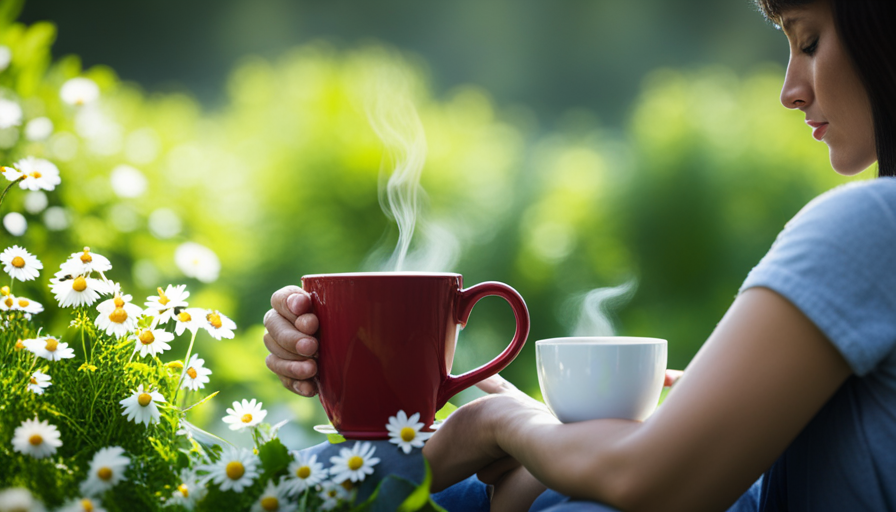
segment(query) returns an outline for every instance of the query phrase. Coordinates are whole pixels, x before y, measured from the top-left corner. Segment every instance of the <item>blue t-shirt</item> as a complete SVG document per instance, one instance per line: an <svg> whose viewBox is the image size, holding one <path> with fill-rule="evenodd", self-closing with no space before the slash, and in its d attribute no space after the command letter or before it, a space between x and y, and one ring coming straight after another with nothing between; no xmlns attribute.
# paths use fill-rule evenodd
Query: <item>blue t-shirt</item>
<svg viewBox="0 0 896 512"><path fill-rule="evenodd" d="M758 286L772 289L793 303L821 330L844 357L854 374L849 378L765 474L760 483L741 499L739 510L784 511L829 511L896 510L896 178L880 178L839 187L814 199L787 224L766 255L747 277L740 290Z"/></svg>

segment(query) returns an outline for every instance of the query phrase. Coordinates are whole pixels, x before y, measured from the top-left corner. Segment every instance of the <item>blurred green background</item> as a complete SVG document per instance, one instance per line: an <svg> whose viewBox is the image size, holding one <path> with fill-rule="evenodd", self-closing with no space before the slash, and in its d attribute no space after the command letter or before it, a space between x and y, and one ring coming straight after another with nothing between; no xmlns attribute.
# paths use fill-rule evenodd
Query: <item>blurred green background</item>
<svg viewBox="0 0 896 512"><path fill-rule="evenodd" d="M239 324L235 340L216 341L200 334L197 351L214 371L209 389L223 393L193 413L193 421L239 443L218 420L233 399L262 399L272 422L291 419L281 434L294 447L322 440L309 426L327 422L318 401L291 395L265 367L261 321L273 291L309 273L358 271L375 248L397 240L394 224L380 210L376 189L384 149L360 107L379 67L399 68L410 78L429 149L421 183L428 196L428 218L446 224L459 240L460 256L452 268L433 269L463 273L467 285L487 280L505 281L525 296L532 318L531 342L503 374L526 392L538 396L533 340L570 334L578 312L569 300L591 289L638 281L633 299L613 315L618 334L668 338L670 368L684 368L732 302L741 281L769 247L780 228L812 197L845 181L829 168L826 146L813 140L800 112L786 111L777 100L788 55L784 36L764 22L749 0L669 2L657 0L538 2L530 0L467 0L452 2L233 0L152 3L44 0L28 2L20 14L15 0L1 4L0 45L10 47L14 60L0 75L0 94L23 104L24 121L47 115L55 125L48 140L27 140L19 126L0 130L0 165L30 154L49 159L61 167L62 183L44 205L27 204L24 191L12 190L1 212L21 212L30 224L21 237L2 230L3 245L22 244L45 262L40 282L22 288L49 307L41 321L63 333L69 318L56 309L44 283L67 255L86 245L113 260L112 274L139 303L159 285L187 283L191 306L218 308ZM470 369L494 357L510 340L514 323L508 305L494 298L479 303L459 341L454 372ZM214 250L222 265L218 278L188 278L173 259L176 248L192 241ZM78 108L60 102L58 90L68 77L89 76L101 86L101 100ZM132 177L134 168L148 180L143 190L112 185L113 172ZM182 358L187 343L179 342L165 357ZM459 404L477 395L470 390L453 401Z"/></svg>

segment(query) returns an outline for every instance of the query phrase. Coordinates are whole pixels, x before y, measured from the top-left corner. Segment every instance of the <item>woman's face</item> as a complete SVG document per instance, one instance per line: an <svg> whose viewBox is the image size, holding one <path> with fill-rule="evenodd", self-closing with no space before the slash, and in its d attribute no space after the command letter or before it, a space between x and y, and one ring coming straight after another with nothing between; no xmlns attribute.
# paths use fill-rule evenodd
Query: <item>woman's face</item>
<svg viewBox="0 0 896 512"><path fill-rule="evenodd" d="M872 111L868 96L837 32L830 4L827 0L819 0L806 6L787 10L782 14L782 27L790 44L790 58L781 97L784 107L803 111L816 139L824 141L828 145L831 163L836 172L845 175L854 175L869 167L877 160L874 137Z"/></svg>

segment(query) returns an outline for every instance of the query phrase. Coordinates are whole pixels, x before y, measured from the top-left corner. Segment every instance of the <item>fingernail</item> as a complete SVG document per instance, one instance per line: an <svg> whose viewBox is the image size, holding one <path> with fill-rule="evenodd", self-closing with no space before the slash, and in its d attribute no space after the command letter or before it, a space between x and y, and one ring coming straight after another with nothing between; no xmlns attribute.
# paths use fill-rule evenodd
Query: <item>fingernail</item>
<svg viewBox="0 0 896 512"><path fill-rule="evenodd" d="M296 293L291 295L287 299L287 305L289 309L293 314L297 315L299 314L298 309L299 294Z"/></svg>

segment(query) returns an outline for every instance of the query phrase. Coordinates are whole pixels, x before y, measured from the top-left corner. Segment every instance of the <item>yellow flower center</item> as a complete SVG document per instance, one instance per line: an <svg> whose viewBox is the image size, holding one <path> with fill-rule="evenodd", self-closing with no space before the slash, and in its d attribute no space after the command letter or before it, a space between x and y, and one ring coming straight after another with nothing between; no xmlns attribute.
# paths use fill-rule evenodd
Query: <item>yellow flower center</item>
<svg viewBox="0 0 896 512"><path fill-rule="evenodd" d="M191 321L191 317L190 314L185 311L181 311L177 316L179 321L183 322L187 322Z"/></svg>
<svg viewBox="0 0 896 512"><path fill-rule="evenodd" d="M29 439L29 443L33 446L37 446L41 444L43 441L42 436L38 434L33 434Z"/></svg>
<svg viewBox="0 0 896 512"><path fill-rule="evenodd" d="M354 471L357 470L363 466L364 461L362 457L355 455L350 458L347 463L349 468Z"/></svg>
<svg viewBox="0 0 896 512"><path fill-rule="evenodd" d="M330 498L335 498L337 495L337 491L334 489L332 489L328 491L327 494Z"/></svg>
<svg viewBox="0 0 896 512"><path fill-rule="evenodd" d="M195 379L197 378L197 374L196 370L192 367L189 367L186 372L191 379Z"/></svg>
<svg viewBox="0 0 896 512"><path fill-rule="evenodd" d="M11 307L14 305L14 301L11 297L7 297L4 302L7 307Z"/></svg>
<svg viewBox="0 0 896 512"><path fill-rule="evenodd" d="M74 279L72 285L72 289L78 292L83 292L87 288L87 284L86 280L83 276L79 276Z"/></svg>
<svg viewBox="0 0 896 512"><path fill-rule="evenodd" d="M238 461L231 461L226 465L225 472L228 478L232 480L237 480L241 478L245 473L245 469L242 463Z"/></svg>
<svg viewBox="0 0 896 512"><path fill-rule="evenodd" d="M416 430L411 427L404 427L400 432L400 436L402 440L406 442L410 442L414 440L416 436Z"/></svg>
<svg viewBox="0 0 896 512"><path fill-rule="evenodd" d="M97 477L104 481L108 481L112 478L113 474L112 470L108 467L101 467L97 472Z"/></svg>
<svg viewBox="0 0 896 512"><path fill-rule="evenodd" d="M141 393L138 397L137 401L140 406L145 407L149 405L152 400L152 396L150 394L146 393Z"/></svg>
<svg viewBox="0 0 896 512"><path fill-rule="evenodd" d="M241 421L244 423L249 423L251 422L253 418L251 414L247 413L248 414L244 414L241 418Z"/></svg>
<svg viewBox="0 0 896 512"><path fill-rule="evenodd" d="M116 307L113 311L109 316L109 318L112 322L119 323L123 323L127 320L128 316L127 312L121 307Z"/></svg>
<svg viewBox="0 0 896 512"><path fill-rule="evenodd" d="M24 340L19 339L16 341L15 348L17 350L21 350L25 348L23 341Z"/></svg>
<svg viewBox="0 0 896 512"><path fill-rule="evenodd" d="M311 474L311 469L309 466L305 465L300 467L299 467L296 472L296 476L299 478L304 480L304 479L308 478Z"/></svg>
<svg viewBox="0 0 896 512"><path fill-rule="evenodd" d="M38 179L42 177L42 174L38 171L34 171L29 175L36 179Z"/></svg>
<svg viewBox="0 0 896 512"><path fill-rule="evenodd" d="M19 306L23 308L27 307L30 303L27 299L21 299L21 297L18 301Z"/></svg>
<svg viewBox="0 0 896 512"><path fill-rule="evenodd" d="M33 376L31 377L30 378L30 384L35 385L37 385L37 379Z"/></svg>
<svg viewBox="0 0 896 512"><path fill-rule="evenodd" d="M94 507L92 501L92 500L86 498L81 500L81 505L84 512L92 512L94 511Z"/></svg>
<svg viewBox="0 0 896 512"><path fill-rule="evenodd" d="M3 286L1 287L0 288L0 295L6 296L10 295L11 292L9 286Z"/></svg>
<svg viewBox="0 0 896 512"><path fill-rule="evenodd" d="M51 337L46 339L45 345L45 349L49 352L54 352L57 350L58 346L58 341L54 338Z"/></svg>
<svg viewBox="0 0 896 512"><path fill-rule="evenodd" d="M353 487L353 483L349 480L344 480L341 484L341 485L345 490L350 492L351 491Z"/></svg>
<svg viewBox="0 0 896 512"><path fill-rule="evenodd" d="M183 483L178 486L178 489L185 498L189 497L189 490L186 484L184 483Z"/></svg>
<svg viewBox="0 0 896 512"><path fill-rule="evenodd" d="M270 496L264 497L261 501L261 506L263 510L271 512L279 510L279 500L275 497Z"/></svg>
<svg viewBox="0 0 896 512"><path fill-rule="evenodd" d="M123 308L125 304L125 301L118 295L117 294L113 300L113 302L116 308Z"/></svg>
<svg viewBox="0 0 896 512"><path fill-rule="evenodd" d="M163 291L159 286L157 290L160 297L159 302L160 304L165 305L170 302L170 301Z"/></svg>
<svg viewBox="0 0 896 512"><path fill-rule="evenodd" d="M207 320L214 328L218 329L222 327L222 321L220 316L218 313L212 312L207 315Z"/></svg>
<svg viewBox="0 0 896 512"><path fill-rule="evenodd" d="M153 334L150 329L146 329L139 332L138 338L143 345L149 345L153 343L155 339Z"/></svg>
<svg viewBox="0 0 896 512"><path fill-rule="evenodd" d="M15 256L12 261L11 263L13 267L19 268L23 268L25 265L25 260L20 256Z"/></svg>
<svg viewBox="0 0 896 512"><path fill-rule="evenodd" d="M92 256L91 256L89 251L90 251L89 247L85 247L83 253L80 257L80 259L84 264L92 262Z"/></svg>

